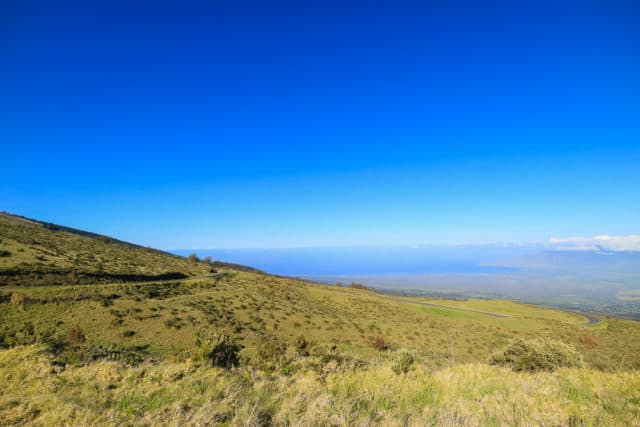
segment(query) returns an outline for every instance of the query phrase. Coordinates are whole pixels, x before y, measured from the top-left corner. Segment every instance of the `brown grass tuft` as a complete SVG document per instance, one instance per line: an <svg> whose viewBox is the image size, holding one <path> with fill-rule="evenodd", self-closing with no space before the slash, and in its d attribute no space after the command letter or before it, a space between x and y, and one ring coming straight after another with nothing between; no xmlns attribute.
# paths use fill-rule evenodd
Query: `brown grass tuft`
<svg viewBox="0 0 640 427"><path fill-rule="evenodd" d="M71 344L78 345L83 343L87 340L81 328L77 325L76 325L69 330L69 340Z"/></svg>

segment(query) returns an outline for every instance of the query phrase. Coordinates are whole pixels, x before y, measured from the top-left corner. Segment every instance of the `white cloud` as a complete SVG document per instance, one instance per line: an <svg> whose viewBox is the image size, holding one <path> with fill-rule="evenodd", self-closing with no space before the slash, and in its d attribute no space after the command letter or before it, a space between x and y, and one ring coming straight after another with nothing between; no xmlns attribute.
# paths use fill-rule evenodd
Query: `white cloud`
<svg viewBox="0 0 640 427"><path fill-rule="evenodd" d="M640 251L640 235L617 236L599 235L598 236L588 237L550 238L546 245L546 248L552 250L598 251Z"/></svg>

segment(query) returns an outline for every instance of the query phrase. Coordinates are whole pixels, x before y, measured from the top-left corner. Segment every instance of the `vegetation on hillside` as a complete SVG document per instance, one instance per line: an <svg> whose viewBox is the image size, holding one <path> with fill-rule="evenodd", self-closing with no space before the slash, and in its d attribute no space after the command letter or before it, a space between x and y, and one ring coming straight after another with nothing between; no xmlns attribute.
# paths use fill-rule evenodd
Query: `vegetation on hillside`
<svg viewBox="0 0 640 427"><path fill-rule="evenodd" d="M407 348L422 353L434 367L457 363L486 362L496 351L519 339L553 339L572 346L582 355L587 366L603 370L636 369L640 367L640 323L610 318L602 325L584 326L585 319L577 315L510 302L499 302L500 306L513 313L511 317L497 317L485 314L441 307L423 306L365 290L317 285L297 280L244 272L221 272L212 277L180 281L25 288L0 290L0 344L5 347L51 341L58 348L67 341L69 328L78 326L87 338L82 349L74 349L72 354L114 347L156 359L176 356L193 348L199 335L205 332L222 332L237 340L242 347L240 356L247 363L262 367L285 363L287 352L301 336L314 345L335 345L360 354L366 360L387 349Z"/></svg>
<svg viewBox="0 0 640 427"><path fill-rule="evenodd" d="M640 424L640 372L605 373L588 369L563 368L553 372L523 373L481 364L456 364L436 370L419 360L405 372L394 371L393 352L388 358L374 359L363 366L348 352L338 358L315 356L297 356L290 370L273 373L244 367L227 369L201 363L198 359L132 366L112 361L101 361L65 370L52 364L51 357L38 345L0 351L0 382L4 386L0 398L0 417L6 424L61 425L255 425L303 425L316 426L379 425L383 426L424 425L451 426L524 425L573 426L584 425L627 426Z"/></svg>
<svg viewBox="0 0 640 427"><path fill-rule="evenodd" d="M216 266L211 263L192 260L165 252L117 240L109 237L71 228L33 220L0 212L0 285L26 286L49 285L88 284L110 282L126 282L177 279L208 274L218 268L234 269L233 265L228 264Z"/></svg>
<svg viewBox="0 0 640 427"><path fill-rule="evenodd" d="M0 248L12 254L0 257L0 271L38 272L47 267L63 282L69 274L92 273L157 275L175 272L199 277L139 282L27 286L44 283L40 276L31 281L22 273L20 285L0 287L0 418L11 424L209 424L258 425L281 424L314 425L493 425L510 424L541 425L634 425L640 423L640 323L608 317L596 325L577 314L500 300L457 301L384 295L359 286L325 286L206 260L190 259L64 230L54 230L28 220L5 216L1 222Z"/></svg>

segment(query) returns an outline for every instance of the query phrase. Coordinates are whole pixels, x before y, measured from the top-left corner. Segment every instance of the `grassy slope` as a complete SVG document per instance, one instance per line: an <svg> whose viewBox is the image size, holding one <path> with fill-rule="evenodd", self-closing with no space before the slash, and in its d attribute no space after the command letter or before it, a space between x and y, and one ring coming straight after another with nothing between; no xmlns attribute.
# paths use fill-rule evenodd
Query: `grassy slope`
<svg viewBox="0 0 640 427"><path fill-rule="evenodd" d="M190 361L155 364L146 363L135 367L104 361L52 374L49 357L39 346L28 346L0 352L0 381L5 388L0 395L0 416L7 424L62 425L208 425L221 423L235 425L385 425L436 425L440 426L533 425L558 426L582 425L625 426L640 424L640 372L605 373L586 369L562 369L553 373L520 373L481 364L458 365L435 371L420 363L406 374L395 375L389 362L381 360L357 368L341 367L334 362L321 364L312 357L298 359L295 370L285 375L273 375L258 371L240 370L233 371L196 365Z"/></svg>
<svg viewBox="0 0 640 427"><path fill-rule="evenodd" d="M359 353L365 358L372 356L372 343L380 334L391 348L408 347L426 355L435 367L460 362L484 362L492 352L516 338L548 337L561 340L578 348L590 367L606 370L640 368L640 323L609 318L604 327L590 327L580 324L584 319L574 314L506 301L468 302L471 306L489 308L494 312L508 313L514 317L504 318L452 309L416 305L369 291L315 285L296 280L245 272L226 272L214 277L175 282L31 288L2 291L4 303L0 305L0 334L9 335L11 331L24 330L29 324L33 325L34 335L58 335L62 340L76 323L85 333L88 345L117 345L135 349L145 345L150 356L161 357L182 353L193 346L197 332L211 329L224 330L240 339L245 346L244 354L250 359L258 351L274 352L292 345L301 334L317 345L334 343Z"/></svg>
<svg viewBox="0 0 640 427"><path fill-rule="evenodd" d="M92 283L121 280L148 279L170 275L175 277L200 275L207 274L211 269L208 265L191 261L165 252L115 240L108 237L44 223L0 212L0 252L5 255L0 257L0 285L20 285L24 286L61 284Z"/></svg>
<svg viewBox="0 0 640 427"><path fill-rule="evenodd" d="M173 421L177 424L214 422L243 423L354 424L535 424L562 425L574 423L626 425L640 423L640 323L610 318L596 326L583 326L584 318L574 314L502 300L453 301L432 299L413 300L510 315L498 317L450 308L424 306L364 290L316 285L301 281L244 271L224 271L212 277L170 281L38 287L0 288L0 347L15 347L0 351L0 419L46 425L67 422L75 424L131 422L137 424ZM3 219L0 247L18 252L23 268L95 268L90 256L103 261L109 272L156 274L174 270L193 275L208 271L210 266L123 243L47 229L38 224L12 217ZM489 355L516 338L549 337L574 345L584 357L587 369L564 369L554 373L518 373L486 365ZM220 334L235 338L242 345L240 369L230 370L203 366L197 356L197 337ZM417 362L407 374L396 374L390 369L406 348L416 356ZM70 344L70 331L79 325L87 341ZM302 334L310 342L308 356L301 353L297 344ZM381 335L389 349L380 352L371 345ZM81 257L81 264L64 263ZM23 240L34 232L31 242Z"/></svg>

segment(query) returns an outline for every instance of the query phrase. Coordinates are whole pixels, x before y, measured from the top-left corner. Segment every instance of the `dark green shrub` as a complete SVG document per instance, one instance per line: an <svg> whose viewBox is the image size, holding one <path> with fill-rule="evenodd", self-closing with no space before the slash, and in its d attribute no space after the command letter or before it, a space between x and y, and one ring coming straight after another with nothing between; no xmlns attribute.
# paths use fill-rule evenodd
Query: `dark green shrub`
<svg viewBox="0 0 640 427"><path fill-rule="evenodd" d="M561 367L579 367L583 366L583 360L581 355L571 346L559 341L548 339L535 339L531 340L516 340L503 350L491 356L490 363L492 364L511 367L514 371L553 371Z"/></svg>
<svg viewBox="0 0 640 427"><path fill-rule="evenodd" d="M196 350L193 355L195 359L209 362L214 366L225 368L231 368L240 364L239 352L242 350L242 347L238 342L236 338L225 334L214 334L207 332L200 332L196 338Z"/></svg>
<svg viewBox="0 0 640 427"><path fill-rule="evenodd" d="M301 335L296 339L295 346L299 354L303 356L309 356L309 352L310 344L308 340L304 335Z"/></svg>
<svg viewBox="0 0 640 427"><path fill-rule="evenodd" d="M169 328L173 328L177 330L181 329L183 325L182 318L175 316L173 318L167 319L164 322L165 326Z"/></svg>
<svg viewBox="0 0 640 427"><path fill-rule="evenodd" d="M0 250L0 257L8 257L12 255L11 252L10 252L6 250Z"/></svg>

